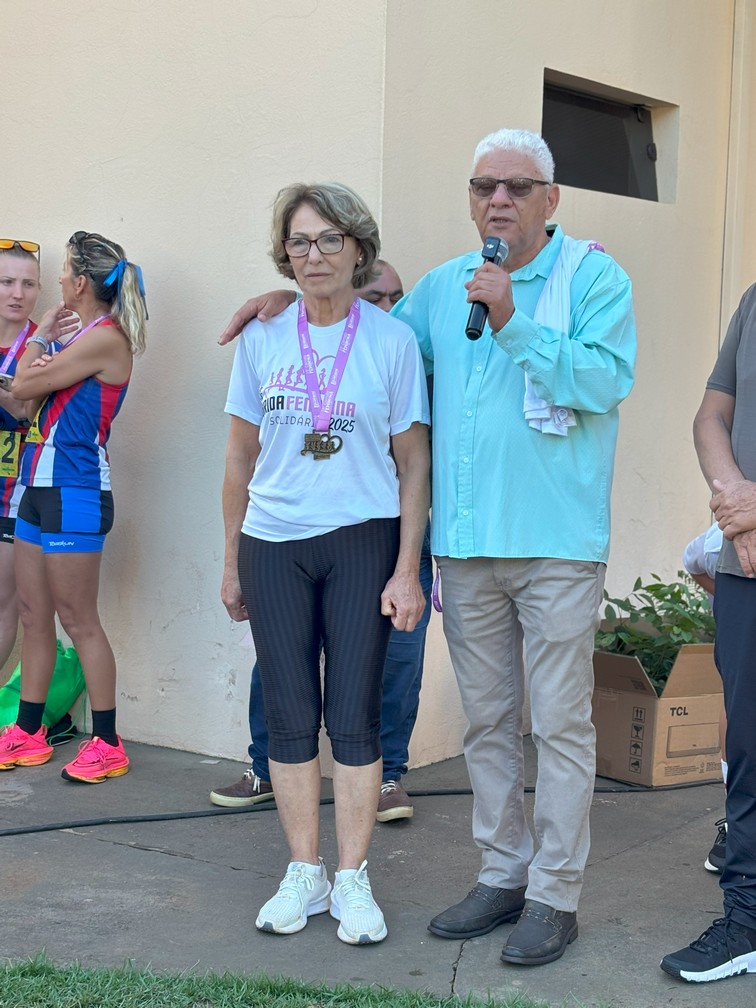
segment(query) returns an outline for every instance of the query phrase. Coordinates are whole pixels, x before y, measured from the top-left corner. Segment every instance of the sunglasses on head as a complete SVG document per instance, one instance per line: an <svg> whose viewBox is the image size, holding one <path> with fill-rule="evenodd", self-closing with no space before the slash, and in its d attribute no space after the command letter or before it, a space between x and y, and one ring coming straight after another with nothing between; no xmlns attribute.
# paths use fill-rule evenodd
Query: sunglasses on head
<svg viewBox="0 0 756 1008"><path fill-rule="evenodd" d="M94 239L99 243L101 239L101 236L97 234L84 231L77 231L68 239L68 244L74 246L81 251L87 239Z"/></svg>
<svg viewBox="0 0 756 1008"><path fill-rule="evenodd" d="M75 247L88 272L91 268L91 263L85 243L88 239L94 239L93 244L102 246L102 236L96 233L91 233L84 231L77 231L68 239L68 244Z"/></svg>
<svg viewBox="0 0 756 1008"><path fill-rule="evenodd" d="M40 250L40 245L35 242L5 238L0 239L0 250L11 250L15 248L34 254L39 258Z"/></svg>

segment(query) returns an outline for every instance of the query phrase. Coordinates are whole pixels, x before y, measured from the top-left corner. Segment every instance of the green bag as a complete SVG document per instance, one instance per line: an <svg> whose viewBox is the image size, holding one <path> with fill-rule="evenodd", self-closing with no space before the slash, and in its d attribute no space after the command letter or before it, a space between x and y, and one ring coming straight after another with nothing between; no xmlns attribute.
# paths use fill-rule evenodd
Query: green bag
<svg viewBox="0 0 756 1008"><path fill-rule="evenodd" d="M56 726L75 703L86 687L79 659L74 647L70 646L64 650L62 643L58 639L56 662L47 697L42 722L49 727ZM12 724L16 721L19 707L21 680L21 667L19 663L6 684L0 688L0 726Z"/></svg>

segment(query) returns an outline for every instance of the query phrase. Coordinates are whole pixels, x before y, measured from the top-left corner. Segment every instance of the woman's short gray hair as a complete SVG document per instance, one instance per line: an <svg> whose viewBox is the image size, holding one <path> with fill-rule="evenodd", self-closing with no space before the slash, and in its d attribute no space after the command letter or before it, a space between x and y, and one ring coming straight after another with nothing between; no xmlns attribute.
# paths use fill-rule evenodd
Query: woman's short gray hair
<svg viewBox="0 0 756 1008"><path fill-rule="evenodd" d="M273 206L272 237L271 256L279 272L289 279L294 279L294 273L283 243L288 238L291 219L296 210L303 204L308 204L325 220L334 225L338 230L355 239L362 253L362 262L356 267L352 282L355 289L360 289L376 277L374 266L380 252L380 240L378 227L367 206L360 196L349 187L340 183L323 183L315 184L295 183L284 188L278 193Z"/></svg>
<svg viewBox="0 0 756 1008"><path fill-rule="evenodd" d="M544 181L554 183L554 159L548 146L539 134L525 130L503 128L490 134L483 138L476 147L473 160L472 170L474 174L480 161L486 154L499 150L525 155L533 160Z"/></svg>

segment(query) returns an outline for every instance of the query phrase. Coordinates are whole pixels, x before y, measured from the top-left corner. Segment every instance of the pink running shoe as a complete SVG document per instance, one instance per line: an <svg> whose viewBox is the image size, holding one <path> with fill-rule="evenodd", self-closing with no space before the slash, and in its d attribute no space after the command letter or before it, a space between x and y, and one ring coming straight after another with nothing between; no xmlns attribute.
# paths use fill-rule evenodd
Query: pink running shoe
<svg viewBox="0 0 756 1008"><path fill-rule="evenodd" d="M0 770L9 770L17 766L32 766L44 764L49 760L53 752L53 747L46 742L47 727L43 725L33 736L14 724L3 728L0 737Z"/></svg>
<svg viewBox="0 0 756 1008"><path fill-rule="evenodd" d="M122 741L118 736L118 746L112 746L95 736L81 744L76 758L65 766L61 772L61 776L69 781L95 784L104 782L107 778L120 776L129 772L129 760L123 748Z"/></svg>

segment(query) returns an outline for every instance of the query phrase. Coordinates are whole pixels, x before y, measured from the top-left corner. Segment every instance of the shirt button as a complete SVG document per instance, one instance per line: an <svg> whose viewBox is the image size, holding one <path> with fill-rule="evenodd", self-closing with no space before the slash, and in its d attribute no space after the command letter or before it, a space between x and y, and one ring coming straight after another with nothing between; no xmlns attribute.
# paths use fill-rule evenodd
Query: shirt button
<svg viewBox="0 0 756 1008"><path fill-rule="evenodd" d="M482 371L482 367L480 365L476 367L476 371L478 372Z"/></svg>
<svg viewBox="0 0 756 1008"><path fill-rule="evenodd" d="M468 410L466 414L469 418L470 417L473 415L472 412L473 411Z"/></svg>
<svg viewBox="0 0 756 1008"><path fill-rule="evenodd" d="M469 514L469 510L464 510L463 513L464 516L468 516Z"/></svg>
<svg viewBox="0 0 756 1008"><path fill-rule="evenodd" d="M469 457L464 457L463 460L464 463L468 463L469 461Z"/></svg>

